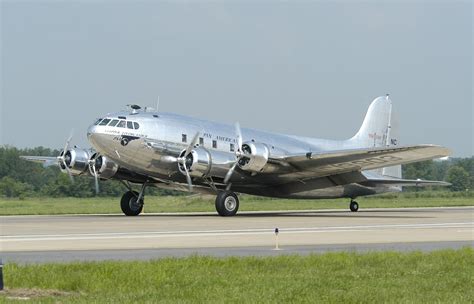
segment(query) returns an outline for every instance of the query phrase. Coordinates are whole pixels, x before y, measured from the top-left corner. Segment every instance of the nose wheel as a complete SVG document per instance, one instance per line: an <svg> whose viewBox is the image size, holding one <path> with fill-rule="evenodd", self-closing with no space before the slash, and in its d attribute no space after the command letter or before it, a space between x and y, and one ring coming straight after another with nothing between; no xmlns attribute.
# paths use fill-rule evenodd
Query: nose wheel
<svg viewBox="0 0 474 304"><path fill-rule="evenodd" d="M350 206L350 210L353 212L357 212L359 208L359 204L356 201L352 200L351 199Z"/></svg>

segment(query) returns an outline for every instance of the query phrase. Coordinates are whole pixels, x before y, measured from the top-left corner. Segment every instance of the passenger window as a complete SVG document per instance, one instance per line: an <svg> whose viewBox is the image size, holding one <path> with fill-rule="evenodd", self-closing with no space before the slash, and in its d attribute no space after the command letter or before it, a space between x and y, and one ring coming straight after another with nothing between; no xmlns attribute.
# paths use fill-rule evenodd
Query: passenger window
<svg viewBox="0 0 474 304"><path fill-rule="evenodd" d="M129 129L133 129L133 122L129 121L127 121L127 128Z"/></svg>
<svg viewBox="0 0 474 304"><path fill-rule="evenodd" d="M230 151L233 152L234 152L234 144L232 143L230 143Z"/></svg>
<svg viewBox="0 0 474 304"><path fill-rule="evenodd" d="M187 135L186 134L182 134L182 142L185 143L187 142Z"/></svg>
<svg viewBox="0 0 474 304"><path fill-rule="evenodd" d="M111 121L108 126L115 127L119 121L120 120L115 119Z"/></svg>
<svg viewBox="0 0 474 304"><path fill-rule="evenodd" d="M96 125L97 125L101 122L102 118L100 118L93 124Z"/></svg>
<svg viewBox="0 0 474 304"><path fill-rule="evenodd" d="M199 140L199 144L200 146L204 146L204 138L200 137Z"/></svg>
<svg viewBox="0 0 474 304"><path fill-rule="evenodd" d="M134 129L139 129L139 124L136 122L132 123L134 124Z"/></svg>
<svg viewBox="0 0 474 304"><path fill-rule="evenodd" d="M101 121L99 125L103 126L107 125L110 121L110 119L105 119Z"/></svg>
<svg viewBox="0 0 474 304"><path fill-rule="evenodd" d="M125 128L126 124L127 123L123 120L122 120L118 123L117 127L121 128Z"/></svg>
<svg viewBox="0 0 474 304"><path fill-rule="evenodd" d="M212 141L212 146L213 148L217 148L217 141L215 140Z"/></svg>

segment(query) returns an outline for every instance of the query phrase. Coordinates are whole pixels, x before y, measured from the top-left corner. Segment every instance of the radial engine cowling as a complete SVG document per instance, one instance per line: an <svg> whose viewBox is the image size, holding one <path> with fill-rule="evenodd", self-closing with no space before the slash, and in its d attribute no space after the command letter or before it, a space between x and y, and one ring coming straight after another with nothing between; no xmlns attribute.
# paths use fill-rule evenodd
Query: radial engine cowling
<svg viewBox="0 0 474 304"><path fill-rule="evenodd" d="M88 167L88 161L90 156L89 151L77 148L73 148L66 151L64 158L64 163L60 162L60 167L61 171L67 173L65 165L67 165L72 175L78 175L82 174L87 171ZM63 152L61 152L62 157Z"/></svg>
<svg viewBox="0 0 474 304"><path fill-rule="evenodd" d="M243 155L239 159L238 164L241 169L247 171L256 172L260 172L264 168L268 161L270 152L268 148L265 144L253 142L247 142L242 145L242 151Z"/></svg>
<svg viewBox="0 0 474 304"><path fill-rule="evenodd" d="M95 168L95 170L100 179L108 179L114 176L117 172L119 168L119 166L114 162L105 156L100 155L98 156L95 154L91 156L89 169L90 173L94 176L94 170L93 165Z"/></svg>
<svg viewBox="0 0 474 304"><path fill-rule="evenodd" d="M210 151L202 147L197 147L192 150L186 158L185 165L190 175L196 177L205 177L210 176L215 177L224 178L228 171L235 162L235 156L232 154L219 151ZM180 172L186 175L184 165L180 163L179 168ZM186 151L184 149L179 156L182 157Z"/></svg>

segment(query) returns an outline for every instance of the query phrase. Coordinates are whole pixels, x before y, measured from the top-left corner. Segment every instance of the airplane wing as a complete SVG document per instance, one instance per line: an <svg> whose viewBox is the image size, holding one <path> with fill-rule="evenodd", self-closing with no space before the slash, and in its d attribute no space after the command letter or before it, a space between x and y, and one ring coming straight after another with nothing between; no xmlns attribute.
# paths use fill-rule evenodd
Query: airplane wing
<svg viewBox="0 0 474 304"><path fill-rule="evenodd" d="M293 167L295 171L288 173L294 177L301 178L310 178L334 175L349 172L369 170L403 164L433 159L443 157L450 154L449 148L433 145L415 145L413 146L373 148L368 148L345 150L322 153L315 153L309 152L303 155L286 156L278 159L271 159L275 162L284 163L281 165Z"/></svg>
<svg viewBox="0 0 474 304"><path fill-rule="evenodd" d="M58 163L57 157L38 156L20 156L20 158L25 160L40 163L42 163L44 167L55 165L59 164Z"/></svg>

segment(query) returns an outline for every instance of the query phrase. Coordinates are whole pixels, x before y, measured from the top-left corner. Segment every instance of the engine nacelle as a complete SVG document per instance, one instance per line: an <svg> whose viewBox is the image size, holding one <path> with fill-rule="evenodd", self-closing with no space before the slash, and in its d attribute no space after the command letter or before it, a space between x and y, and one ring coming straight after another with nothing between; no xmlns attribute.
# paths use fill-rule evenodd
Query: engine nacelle
<svg viewBox="0 0 474 304"><path fill-rule="evenodd" d="M242 145L242 151L243 155L239 159L238 165L242 170L254 172L260 172L268 162L270 152L268 148L265 144L253 142L247 142Z"/></svg>
<svg viewBox="0 0 474 304"><path fill-rule="evenodd" d="M105 156L99 155L97 158L95 154L91 156L91 163L89 167L90 174L94 176L93 165L95 168L95 170L98 175L101 179L107 179L111 178L116 174L119 169L119 166L114 162Z"/></svg>
<svg viewBox="0 0 474 304"><path fill-rule="evenodd" d="M64 158L64 161L72 175L78 175L82 174L87 171L88 167L88 161L90 156L89 151L77 148L73 148L66 151ZM60 161L60 167L61 171L67 173L67 171L63 163ZM62 152L61 155L62 157Z"/></svg>
<svg viewBox="0 0 474 304"><path fill-rule="evenodd" d="M202 147L198 147L193 149L191 153L186 158L185 164L190 175L196 177L206 177L208 176L224 178L229 170L235 162L235 156L229 153L218 151L210 151ZM178 167L182 174L186 175L185 169L183 164L179 163ZM185 150L180 153L180 157L184 156Z"/></svg>

